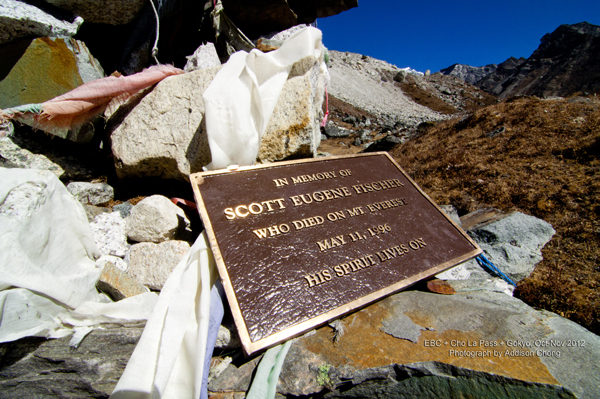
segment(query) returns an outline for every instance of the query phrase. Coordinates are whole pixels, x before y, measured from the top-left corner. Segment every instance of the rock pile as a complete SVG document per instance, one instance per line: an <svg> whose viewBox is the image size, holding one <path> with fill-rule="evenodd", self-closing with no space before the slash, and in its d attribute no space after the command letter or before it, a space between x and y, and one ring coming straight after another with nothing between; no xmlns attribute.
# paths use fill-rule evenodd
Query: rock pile
<svg viewBox="0 0 600 399"><path fill-rule="evenodd" d="M432 293L420 287L399 293L294 340L284 364L277 388L277 393L290 397L321 395L343 398L356 396L371 397L377 392L387 395L429 395L455 397L477 393L503 398L506 394L531 397L597 397L599 388L596 360L600 353L600 338L556 314L537 311L512 296L506 283L471 261L440 275L452 289L453 295ZM92 332L74 352L68 350L68 339L46 341L32 338L2 345L2 392L6 397L50 393L67 396L76 392L85 396L109 395L141 333L141 328L114 328ZM489 258L498 264L509 258L512 268L504 269L515 281L528 275L540 258L540 249L553 233L551 226L541 220L517 213L505 214L492 209L462 217L463 226L484 247ZM242 394L247 391L260 358L243 359L240 347L229 339L231 320L225 319L218 347L229 347L225 352L214 352L208 391L215 395ZM152 254L144 256L146 262L162 252L169 258L175 257L171 249L159 249L164 244L177 244L176 240L159 244L134 244L129 251L129 268L126 275L148 286L153 286L133 273L136 246L148 246ZM115 284L115 275L121 270L112 270L113 276L99 280L124 296L130 291L124 278ZM132 215L144 207L141 202L132 208ZM99 368L110 367L112 373L98 373ZM515 248L514 255L509 255L505 245ZM47 371L42 374L37 373L41 366ZM151 273L147 263L143 273ZM97 352L93 349L101 346L105 349Z"/></svg>
<svg viewBox="0 0 600 399"><path fill-rule="evenodd" d="M106 36L143 25L148 33L156 27L144 17L151 8L147 2L133 1L125 3L110 2L103 6L87 2L53 2L54 6L40 8L13 0L0 8L0 16L9 25L0 54L5 61L0 76L0 108L9 110L9 115L24 110L43 110L40 104L113 71L114 66L106 48L100 48L88 34L92 31ZM19 119L45 131L76 142L96 144L102 140L104 149L111 148L119 178L146 176L185 180L189 174L199 171L211 161L206 136L202 95L219 70L221 61L226 61L231 51L238 49L235 41L225 42L226 47L201 45L203 40L197 40L197 55L186 53L192 61L186 69L191 72L174 79L167 79L155 88L138 94L117 110L111 104L103 115L107 123L97 118L83 124L48 129L25 117ZM258 157L259 161L270 162L291 157L315 156L320 137L318 124L322 118L321 106L327 77L318 59L304 60L293 67L263 139L263 146ZM303 11L297 15L286 6L295 19L281 26L287 28L297 25L298 21L313 22L315 17L329 15L357 5L352 3L332 1L325 6L294 6ZM146 43L136 48L118 49L110 53L138 54L138 58L123 59L116 67L119 72L129 74L150 66L151 60ZM232 20L245 26L259 26L234 2L226 2L220 13L230 12ZM180 13L191 5L192 1L184 1L181 10L175 11L171 2L161 2L160 19L166 21L173 17L170 12ZM218 44L224 40L210 25L202 34ZM201 16L209 18L214 2L208 2ZM74 18L77 23L66 29L63 22ZM2 118L5 134L14 129ZM283 147L278 137L283 134L289 135ZM84 42L76 38L86 39L93 44L90 51ZM1 156L12 162L8 148ZM176 62L165 54L161 62ZM278 21L278 14L268 16L271 21ZM275 39L278 48L284 36ZM77 32L81 25L90 29ZM232 24L232 29L242 35L236 26ZM152 132L153 140L148 140L148 132ZM55 36L34 38L41 35ZM17 29L21 25L29 28Z"/></svg>
<svg viewBox="0 0 600 399"><path fill-rule="evenodd" d="M196 236L191 229L189 219L183 210L166 197L159 195L148 196L134 206L126 202L112 207L102 207L113 199L114 188L105 183L70 182L67 189L85 208L100 256L96 261L97 267L104 270L97 283L97 288L108 295L114 300L118 300L151 290L159 292L170 273L188 251Z"/></svg>

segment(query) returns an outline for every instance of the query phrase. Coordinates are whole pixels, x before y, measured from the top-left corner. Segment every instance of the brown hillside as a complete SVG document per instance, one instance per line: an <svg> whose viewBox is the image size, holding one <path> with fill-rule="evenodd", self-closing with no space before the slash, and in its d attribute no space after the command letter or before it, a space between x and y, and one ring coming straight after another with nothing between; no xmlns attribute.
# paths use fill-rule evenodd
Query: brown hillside
<svg viewBox="0 0 600 399"><path fill-rule="evenodd" d="M421 137L396 148L393 152L394 157L438 204L453 204L463 214L485 207L492 206L506 211L515 210L541 218L552 224L557 233L543 251L544 259L529 278L519 283L516 295L531 305L558 313L600 335L600 245L600 99L593 97L574 97L569 99L542 100L535 98L519 98L482 108L469 117L442 122L431 128ZM494 137L487 137L497 129L502 132Z"/></svg>

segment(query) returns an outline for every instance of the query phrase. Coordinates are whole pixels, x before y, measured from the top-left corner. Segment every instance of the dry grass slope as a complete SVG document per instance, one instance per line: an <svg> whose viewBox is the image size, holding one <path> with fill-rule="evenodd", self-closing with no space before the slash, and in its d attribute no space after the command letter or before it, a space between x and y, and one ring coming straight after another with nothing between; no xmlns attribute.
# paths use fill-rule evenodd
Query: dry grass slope
<svg viewBox="0 0 600 399"><path fill-rule="evenodd" d="M543 251L544 258L531 276L519 284L516 295L534 307L550 310L581 324L596 334L600 334L600 178L600 100L595 97L572 97L568 99L541 100L536 98L519 98L486 107L461 120L449 120L432 127L418 139L410 141L394 150L393 156L438 204L452 204L463 214L485 207L492 206L504 210L518 210L545 220L553 225L557 233ZM493 131L503 131L494 137L488 137Z"/></svg>

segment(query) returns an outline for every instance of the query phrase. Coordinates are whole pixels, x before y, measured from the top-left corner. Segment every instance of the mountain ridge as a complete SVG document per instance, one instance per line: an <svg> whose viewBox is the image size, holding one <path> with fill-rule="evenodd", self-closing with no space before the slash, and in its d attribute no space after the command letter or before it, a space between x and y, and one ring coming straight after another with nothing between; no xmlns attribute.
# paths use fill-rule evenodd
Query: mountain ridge
<svg viewBox="0 0 600 399"><path fill-rule="evenodd" d="M445 75L455 76L468 83L475 85L478 81L482 79L486 76L496 71L499 65L495 64L489 64L484 66L476 67L463 64L456 63L448 67L440 70L441 73Z"/></svg>
<svg viewBox="0 0 600 399"><path fill-rule="evenodd" d="M498 65L496 69L485 75L483 69L493 64L483 67L473 67L461 64L455 64L439 71L446 75L453 75L475 85L485 91L496 96L501 100L520 95L534 95L539 97L566 96L579 92L600 92L600 71L596 66L600 64L600 27L586 22L574 24L562 24L553 32L545 34L540 40L540 45L528 59L511 57Z"/></svg>

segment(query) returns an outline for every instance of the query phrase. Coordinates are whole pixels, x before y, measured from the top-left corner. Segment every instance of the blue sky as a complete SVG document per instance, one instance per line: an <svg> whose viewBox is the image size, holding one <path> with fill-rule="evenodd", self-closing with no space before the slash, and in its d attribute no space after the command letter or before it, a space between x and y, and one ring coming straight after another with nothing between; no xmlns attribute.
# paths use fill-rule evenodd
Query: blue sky
<svg viewBox="0 0 600 399"><path fill-rule="evenodd" d="M528 58L539 45L542 36L553 31L561 24L572 24L585 21L600 26L600 0L571 0L567 1L549 0L520 1L508 0L491 2L487 0L455 2L432 0L427 1L371 0L359 0L359 6L334 16L317 20L318 26L323 32L324 45L333 50L355 52L384 60L401 68L407 66L423 72L429 69L432 73L456 63L478 66L502 62L511 56Z"/></svg>

